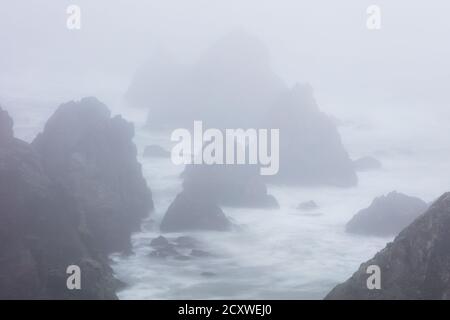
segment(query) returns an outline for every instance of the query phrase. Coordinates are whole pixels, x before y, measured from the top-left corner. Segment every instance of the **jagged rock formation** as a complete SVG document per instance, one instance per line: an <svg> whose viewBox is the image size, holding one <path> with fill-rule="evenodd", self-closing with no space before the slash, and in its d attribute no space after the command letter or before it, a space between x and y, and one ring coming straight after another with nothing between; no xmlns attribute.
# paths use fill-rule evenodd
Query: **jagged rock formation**
<svg viewBox="0 0 450 320"><path fill-rule="evenodd" d="M116 299L115 291L118 285L106 261L105 256L96 250L91 238L81 224L82 217L71 194L66 193L47 176L41 164L39 155L28 144L13 137L12 120L0 107L0 279L0 299ZM78 265L81 269L81 290L68 290L66 284L67 277L66 270L69 265Z"/></svg>
<svg viewBox="0 0 450 320"><path fill-rule="evenodd" d="M131 249L130 236L132 232L139 230L141 219L147 216L153 207L151 194L142 175L141 167L136 159L137 151L132 139L134 135L134 126L118 116L112 118L107 107L95 98L85 98L78 102L71 102L61 105L48 121L43 132L36 137L32 144L40 156L46 174L64 190L75 197L81 216L81 224L89 233L102 252L109 253L116 251L125 251Z"/></svg>
<svg viewBox="0 0 450 320"><path fill-rule="evenodd" d="M197 195L187 191L182 191L174 200L169 207L161 223L160 230L163 232L176 232L194 230L202 230L225 231L230 230L232 225L223 212L214 200Z"/></svg>
<svg viewBox="0 0 450 320"><path fill-rule="evenodd" d="M258 166L240 165L188 165L183 173L183 191L176 198L169 208L161 224L162 232L192 230L211 230L224 231L230 229L231 224L226 217L220 207L221 206L264 208L279 208L278 203L274 197L267 192L267 188L259 174Z"/></svg>
<svg viewBox="0 0 450 320"><path fill-rule="evenodd" d="M427 211L406 228L390 243L370 260L362 264L357 272L345 282L337 286L327 295L325 299L450 299L450 193L446 193L439 198ZM381 272L381 289L368 290L366 284L369 276L366 272L368 265L378 265Z"/></svg>
<svg viewBox="0 0 450 320"><path fill-rule="evenodd" d="M356 185L357 179L352 163L341 141L340 136L335 125L331 119L319 110L314 98L312 88L308 85L297 85L280 97L267 116L265 127L280 129L280 166L278 174L268 177L269 181L279 183L310 186L319 185L331 185L341 187L348 187Z"/></svg>
<svg viewBox="0 0 450 320"><path fill-rule="evenodd" d="M353 164L356 171L367 171L381 169L382 165L380 161L373 157L367 156L368 157L363 157L353 161Z"/></svg>
<svg viewBox="0 0 450 320"><path fill-rule="evenodd" d="M386 236L395 235L408 225L427 209L427 203L418 198L408 196L394 191L385 196L376 198L369 207L360 211L346 224L346 232L368 235Z"/></svg>
<svg viewBox="0 0 450 320"><path fill-rule="evenodd" d="M268 180L273 183L304 185L330 185L343 187L354 186L357 180L353 164L342 144L335 123L331 118L320 112L315 102L310 88L298 86L291 90L271 69L268 50L258 39L238 30L224 37L202 55L198 62L189 67L180 67L166 54L159 54L141 71L137 74L130 87L127 96L133 105L145 105L151 110L148 122L149 128L157 129L162 127L166 129L185 128L190 129L195 120L202 120L205 127L223 129L244 128L269 128L280 129L280 172Z"/></svg>

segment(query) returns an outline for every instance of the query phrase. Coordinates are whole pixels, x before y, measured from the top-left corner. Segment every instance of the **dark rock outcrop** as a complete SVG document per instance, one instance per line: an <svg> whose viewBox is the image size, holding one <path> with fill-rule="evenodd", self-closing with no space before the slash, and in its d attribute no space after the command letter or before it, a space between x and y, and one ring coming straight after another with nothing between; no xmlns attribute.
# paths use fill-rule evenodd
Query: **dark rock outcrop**
<svg viewBox="0 0 450 320"><path fill-rule="evenodd" d="M12 128L12 121L8 114L0 109L0 262L0 299L114 299L118 283L114 278L104 255L97 251L91 237L83 227L82 216L79 212L74 198L63 190L48 177L40 161L40 157L28 144L13 137ZM68 275L66 271L69 265L78 265L81 269L81 290L68 290L66 283Z"/></svg>
<svg viewBox="0 0 450 320"><path fill-rule="evenodd" d="M73 195L77 202L78 209L82 212L81 223L91 236L102 252L109 253L117 251L126 251L130 249L130 236L132 232L139 230L141 219L147 216L153 207L151 194L142 175L141 167L137 160L137 150L132 140L134 133L134 126L118 116L112 118L107 107L95 98L85 98L78 102L71 102L61 105L48 121L43 132L36 137L32 144L39 154L46 174L65 191Z"/></svg>
<svg viewBox="0 0 450 320"><path fill-rule="evenodd" d="M174 200L169 207L161 223L160 230L163 232L176 232L192 230L203 230L226 231L231 229L231 224L221 209L213 200L202 198L187 191L182 191Z"/></svg>
<svg viewBox="0 0 450 320"><path fill-rule="evenodd" d="M439 198L427 211L406 228L390 243L370 260L362 264L357 272L345 282L337 286L327 295L325 299L450 299L450 193L446 193ZM381 272L381 289L367 290L367 280L370 275L366 273L367 267L371 265L377 265Z"/></svg>
<svg viewBox="0 0 450 320"><path fill-rule="evenodd" d="M169 158L171 154L171 152L166 150L160 146L156 145L150 145L145 148L143 155L145 157L165 158Z"/></svg>
<svg viewBox="0 0 450 320"><path fill-rule="evenodd" d="M363 157L353 161L353 164L356 171L367 171L381 169L382 165L380 161L375 158L368 156L367 157Z"/></svg>
<svg viewBox="0 0 450 320"><path fill-rule="evenodd" d="M280 166L278 174L267 177L268 181L276 183L311 186L322 185L329 185L341 187L349 187L357 184L357 177L348 154L343 145L335 124L329 117L320 111L313 96L312 88L308 85L296 85L293 89L281 95L268 114L265 127L280 129Z"/></svg>
<svg viewBox="0 0 450 320"><path fill-rule="evenodd" d="M360 211L346 224L346 232L368 235L386 236L395 235L408 225L427 209L427 203L418 198L408 196L394 191L385 196L380 197L375 199L369 207Z"/></svg>

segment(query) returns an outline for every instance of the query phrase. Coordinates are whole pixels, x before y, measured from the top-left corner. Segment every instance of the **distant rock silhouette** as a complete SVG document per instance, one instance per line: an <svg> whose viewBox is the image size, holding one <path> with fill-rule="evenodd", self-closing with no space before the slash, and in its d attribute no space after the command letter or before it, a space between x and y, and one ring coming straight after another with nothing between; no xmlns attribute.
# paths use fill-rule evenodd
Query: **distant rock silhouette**
<svg viewBox="0 0 450 320"><path fill-rule="evenodd" d="M298 205L297 209L304 211L310 211L316 209L320 208L319 207L315 201L311 200L309 201L303 202Z"/></svg>
<svg viewBox="0 0 450 320"><path fill-rule="evenodd" d="M427 203L418 198L408 196L394 191L385 196L380 197L375 199L369 207L360 211L346 224L346 232L368 235L386 236L395 235L408 225L427 209Z"/></svg>
<svg viewBox="0 0 450 320"><path fill-rule="evenodd" d="M174 128L191 126L194 120L201 120L208 126L218 128L258 127L260 116L265 113L271 101L286 88L282 80L271 70L268 50L260 40L242 31L238 30L230 33L223 37L204 53L196 63L187 67L182 67L173 60L169 54L160 51L138 72L132 82L127 94L128 99L132 105L145 106L151 110L149 121L149 127L153 128L164 127Z"/></svg>
<svg viewBox="0 0 450 320"><path fill-rule="evenodd" d="M134 126L118 116L111 118L109 109L95 98L85 98L78 102L71 102L61 105L48 121L43 132L36 137L32 144L41 157L45 172L62 188L75 196L79 208L83 214L80 219L93 237L95 242L103 252L126 251L131 248L130 237L132 232L139 230L141 219L147 216L153 207L151 193L147 186L142 174L141 166L137 161L137 150L132 140L134 133Z"/></svg>
<svg viewBox="0 0 450 320"><path fill-rule="evenodd" d="M178 195L169 207L161 223L160 228L162 232L177 232L191 230L203 230L226 231L231 229L231 223L220 208L215 202L207 198L202 198L184 191Z"/></svg>
<svg viewBox="0 0 450 320"><path fill-rule="evenodd" d="M365 171L381 169L382 165L380 161L375 158L368 156L367 157L363 157L353 161L353 164L356 171Z"/></svg>
<svg viewBox="0 0 450 320"><path fill-rule="evenodd" d="M273 106L267 117L265 127L280 129L280 168L278 174L268 177L268 181L276 183L311 186L322 185L329 185L341 187L348 187L356 185L357 179L352 163L342 143L336 126L330 118L319 110L312 93L312 88L308 85L296 85L293 89L284 93Z"/></svg>
<svg viewBox="0 0 450 320"><path fill-rule="evenodd" d="M388 245L371 259L363 263L350 279L334 288L326 297L326 299L409 299L417 300L430 299L450 299L450 193L446 193L439 198L428 210L400 233L393 242ZM380 268L381 276L381 289L367 290L367 280L370 275L366 273L368 265L376 265Z"/></svg>
<svg viewBox="0 0 450 320"><path fill-rule="evenodd" d="M12 121L6 112L0 109L0 259L0 299L116 299L115 291L119 285L107 263L106 256L96 250L96 246L82 221L82 215L72 194L66 192L50 179L43 168L40 157L29 144L13 137L12 130ZM78 265L82 271L82 290L68 290L66 283L68 275L66 271L69 265Z"/></svg>
<svg viewBox="0 0 450 320"><path fill-rule="evenodd" d="M304 185L328 185L345 187L357 185L357 178L353 164L341 142L335 123L332 118L320 112L312 94L312 89L307 86L296 86L291 90L271 69L268 49L258 39L242 31L235 31L225 36L203 54L198 61L191 66L181 67L166 53L155 54L153 61L137 73L126 95L132 105L147 106L150 110L148 122L149 128L158 129L192 128L194 120L202 120L205 127L222 129L251 128L269 128L280 129L280 172L267 180L273 183Z"/></svg>
<svg viewBox="0 0 450 320"><path fill-rule="evenodd" d="M166 150L160 146L156 145L150 145L145 148L143 155L145 157L165 158L170 158L171 152Z"/></svg>
<svg viewBox="0 0 450 320"><path fill-rule="evenodd" d="M182 175L183 179L183 190L176 198L169 208L161 224L161 229L164 233L168 231L199 230L218 230L222 231L229 230L231 225L220 208L222 206L275 209L279 207L277 200L267 192L267 188L259 173L259 167L255 165L187 165Z"/></svg>

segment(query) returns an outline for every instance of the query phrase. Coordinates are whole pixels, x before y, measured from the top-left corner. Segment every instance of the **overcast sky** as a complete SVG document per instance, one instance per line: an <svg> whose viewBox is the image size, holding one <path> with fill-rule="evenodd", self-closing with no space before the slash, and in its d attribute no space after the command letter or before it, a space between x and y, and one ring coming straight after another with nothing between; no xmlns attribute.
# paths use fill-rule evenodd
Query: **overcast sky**
<svg viewBox="0 0 450 320"><path fill-rule="evenodd" d="M0 0L2 17L0 23L0 95L18 94L22 92L34 92L44 85L49 93L63 88L76 87L87 93L101 92L109 82L126 86L137 67L142 64L155 48L163 47L184 63L195 61L199 54L224 34L239 28L257 36L267 45L271 54L273 68L289 85L298 81L311 83L324 109L364 107L387 104L446 111L449 103L450 58L450 2L445 0L344 0L340 1L268 0L94 0L55 1L51 0ZM66 9L69 4L80 5L82 28L77 32L66 28ZM381 30L368 30L366 26L366 9L372 3L381 7Z"/></svg>

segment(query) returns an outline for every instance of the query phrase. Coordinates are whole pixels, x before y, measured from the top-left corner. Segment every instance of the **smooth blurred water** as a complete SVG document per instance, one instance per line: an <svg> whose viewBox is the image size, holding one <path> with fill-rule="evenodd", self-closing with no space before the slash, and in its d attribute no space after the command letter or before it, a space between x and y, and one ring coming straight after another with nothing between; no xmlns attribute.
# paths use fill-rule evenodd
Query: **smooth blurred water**
<svg viewBox="0 0 450 320"><path fill-rule="evenodd" d="M149 257L150 241L159 235L158 225L167 208L181 188L180 174L183 168L172 165L169 159L142 158L142 153L145 146L156 143L170 149L169 133L155 133L145 129L146 113L140 110L131 110L107 101L114 114L122 113L136 125L136 141L144 174L153 193L155 211L148 220L143 223L142 231L132 236L134 254L130 256L112 255L112 267L118 277L129 285L118 294L121 299L321 299L338 283L348 278L362 262L371 257L393 239L350 235L344 232L345 223L359 210L369 205L373 198L394 190L431 201L447 190L450 183L448 158L450 147L445 134L447 127L430 126L434 130L415 129L419 125L411 123L411 132L399 132L395 130L395 121L378 121L367 127L358 122L340 128L344 143L353 158L365 155L375 155L383 164L383 170L360 173L358 187L348 189L326 188L300 188L269 186L269 190L280 202L280 210L268 210L223 208L225 213L241 228L231 232L207 232L168 234L169 239L181 235L190 235L198 239L203 250L211 252L214 256L183 261L170 259L160 260ZM4 104L14 118L16 135L24 140L31 141L60 102L46 101L3 99ZM311 212L302 212L296 209L299 203L313 199L321 208ZM214 273L205 277L204 272Z"/></svg>

